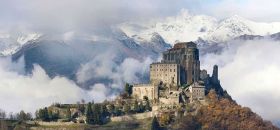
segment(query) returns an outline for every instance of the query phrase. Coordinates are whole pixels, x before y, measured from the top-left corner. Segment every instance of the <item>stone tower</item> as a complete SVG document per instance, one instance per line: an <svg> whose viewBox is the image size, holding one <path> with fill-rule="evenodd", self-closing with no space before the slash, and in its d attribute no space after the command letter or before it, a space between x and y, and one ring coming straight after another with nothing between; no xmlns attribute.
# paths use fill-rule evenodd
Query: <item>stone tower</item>
<svg viewBox="0 0 280 130"><path fill-rule="evenodd" d="M162 63L175 63L180 65L180 84L190 84L194 82L199 80L200 74L200 70L199 51L195 43L193 42L182 42L180 43L176 43L173 48L170 49L164 52L163 53L163 58Z"/></svg>
<svg viewBox="0 0 280 130"><path fill-rule="evenodd" d="M219 83L218 74L218 66L216 65L214 65L213 70L212 76L211 77L212 83L218 84Z"/></svg>
<svg viewBox="0 0 280 130"><path fill-rule="evenodd" d="M214 65L213 70L212 76L213 78L218 79L218 66L216 65Z"/></svg>

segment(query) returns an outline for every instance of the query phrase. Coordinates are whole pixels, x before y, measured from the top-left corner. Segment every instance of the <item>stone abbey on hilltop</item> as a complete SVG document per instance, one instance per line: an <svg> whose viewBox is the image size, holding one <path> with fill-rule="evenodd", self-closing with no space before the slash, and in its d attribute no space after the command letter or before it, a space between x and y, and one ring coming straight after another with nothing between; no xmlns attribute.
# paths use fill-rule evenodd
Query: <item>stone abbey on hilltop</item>
<svg viewBox="0 0 280 130"><path fill-rule="evenodd" d="M105 101L102 103L94 103L96 109L100 107L100 113L103 109L107 112L107 116L100 116L101 122L116 121L122 121L140 119L144 119L156 116L156 117L160 117L166 114L171 115L174 117L185 115L190 112L189 108L197 108L201 105L207 104L207 99L205 95L212 89L214 89L218 95L223 96L225 93L220 85L218 78L218 66L215 65L213 71L212 76L208 75L206 70L200 70L199 51L196 44L192 42L182 42L174 45L174 47L162 53L163 59L159 62L150 64L150 80L149 84L141 84L127 85L125 92L121 94L115 99L111 101ZM40 109L37 114L49 111L54 114L57 119L62 120L69 118L69 115L78 122L82 122L87 123L85 111L85 103L69 104L61 104L57 103L47 108Z"/></svg>
<svg viewBox="0 0 280 130"><path fill-rule="evenodd" d="M150 66L150 84L133 84L132 95L135 99L142 99L147 96L149 100L153 100L160 104L167 104L165 105L184 103L190 103L196 100L204 100L205 94L206 93L205 86L205 82L209 81L204 79L209 78L209 76L205 70L200 71L199 49L198 51L197 45L193 42L182 42L174 44L174 47L162 53L163 58L161 62L152 63ZM216 67L216 71L218 71Z"/></svg>

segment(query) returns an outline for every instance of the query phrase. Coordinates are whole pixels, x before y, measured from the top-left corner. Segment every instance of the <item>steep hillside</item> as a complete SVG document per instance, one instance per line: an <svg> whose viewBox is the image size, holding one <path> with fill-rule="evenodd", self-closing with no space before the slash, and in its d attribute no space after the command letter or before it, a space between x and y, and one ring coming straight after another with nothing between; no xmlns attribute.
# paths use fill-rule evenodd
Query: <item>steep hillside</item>
<svg viewBox="0 0 280 130"><path fill-rule="evenodd" d="M207 130L222 130L220 129L227 130L279 130L279 128L275 127L271 122L263 120L260 116L255 113L251 111L251 109L247 107L243 107L239 105L234 101L230 99L226 98L218 98L215 92L211 91L207 96L209 104L201 107L199 109L196 114L190 113L185 117L184 117L179 121L174 124L172 129L185 129L200 130L198 129Z"/></svg>

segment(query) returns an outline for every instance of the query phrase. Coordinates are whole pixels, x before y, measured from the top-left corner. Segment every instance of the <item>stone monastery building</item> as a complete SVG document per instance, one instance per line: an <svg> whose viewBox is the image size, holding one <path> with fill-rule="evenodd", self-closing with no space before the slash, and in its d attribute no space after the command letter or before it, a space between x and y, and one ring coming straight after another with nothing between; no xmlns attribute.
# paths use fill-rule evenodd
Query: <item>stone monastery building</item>
<svg viewBox="0 0 280 130"><path fill-rule="evenodd" d="M196 44L192 42L182 42L174 44L174 47L162 53L163 57L162 62L152 63L150 66L150 84L137 84L133 85L132 95L137 99L143 99L143 97L147 96L149 100L156 100L164 104L176 103L185 102L192 102L195 100L203 100L205 95L205 87L200 79L200 70L199 51Z"/></svg>

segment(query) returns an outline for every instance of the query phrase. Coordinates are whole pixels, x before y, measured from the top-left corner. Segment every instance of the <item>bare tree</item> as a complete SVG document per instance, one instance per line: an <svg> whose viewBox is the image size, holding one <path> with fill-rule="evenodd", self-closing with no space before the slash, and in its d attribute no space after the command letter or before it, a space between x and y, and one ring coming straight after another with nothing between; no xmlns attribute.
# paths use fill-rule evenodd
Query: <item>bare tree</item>
<svg viewBox="0 0 280 130"><path fill-rule="evenodd" d="M85 100L83 99L81 99L81 103L84 104L85 104Z"/></svg>
<svg viewBox="0 0 280 130"><path fill-rule="evenodd" d="M6 117L6 112L4 110L0 109L0 119L5 119Z"/></svg>

